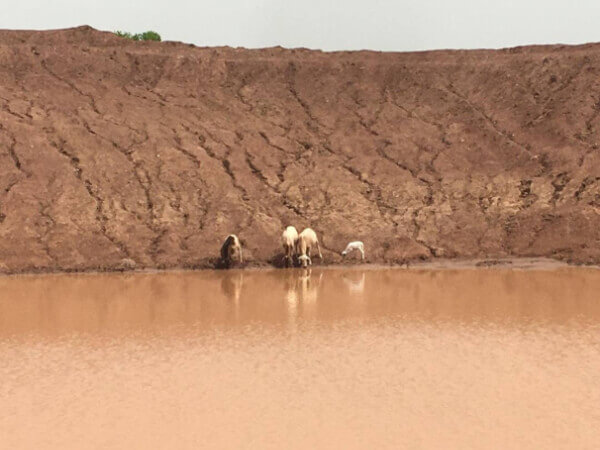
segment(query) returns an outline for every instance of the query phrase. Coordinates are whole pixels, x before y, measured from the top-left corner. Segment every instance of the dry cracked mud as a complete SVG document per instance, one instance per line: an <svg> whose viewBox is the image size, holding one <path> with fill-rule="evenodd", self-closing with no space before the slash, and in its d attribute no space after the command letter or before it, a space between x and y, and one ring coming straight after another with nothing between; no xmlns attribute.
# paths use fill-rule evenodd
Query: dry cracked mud
<svg viewBox="0 0 600 450"><path fill-rule="evenodd" d="M576 263L600 263L600 152L600 45L523 47L503 50L441 51L410 53L348 52L325 53L312 50L204 48L178 43L133 42L87 27L53 31L0 31L0 272L103 270L138 268L196 268L213 266L225 235L236 232L243 241L250 266L268 265L279 261L281 230L288 224L313 227L321 237L325 263L340 263L339 253L349 240L364 240L369 262L390 263L439 258L551 257Z"/></svg>

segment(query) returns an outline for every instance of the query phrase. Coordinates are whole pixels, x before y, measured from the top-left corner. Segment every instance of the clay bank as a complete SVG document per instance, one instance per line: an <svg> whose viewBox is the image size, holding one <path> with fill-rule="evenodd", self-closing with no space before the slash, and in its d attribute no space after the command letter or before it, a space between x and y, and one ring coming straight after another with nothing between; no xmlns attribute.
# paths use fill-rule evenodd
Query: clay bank
<svg viewBox="0 0 600 450"><path fill-rule="evenodd" d="M600 45L527 47L494 51L444 51L413 53L344 52L328 53L307 50L203 48L177 43L134 42L86 27L46 32L0 31L0 273L214 267L225 236L236 234L244 247L244 265L267 266L282 260L281 231L291 223L299 230L310 227L319 235L324 264L339 264L348 241L364 241L367 263L392 264L432 259L547 257L578 263L600 262L600 182L598 83L600 71Z"/></svg>

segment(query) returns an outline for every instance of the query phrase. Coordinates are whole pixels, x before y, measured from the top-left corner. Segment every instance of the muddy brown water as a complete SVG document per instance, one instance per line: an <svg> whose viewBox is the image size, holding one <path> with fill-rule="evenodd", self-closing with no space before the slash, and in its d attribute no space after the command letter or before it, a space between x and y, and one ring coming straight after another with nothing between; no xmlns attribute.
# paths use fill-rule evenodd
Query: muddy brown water
<svg viewBox="0 0 600 450"><path fill-rule="evenodd" d="M297 270L0 277L0 447L9 449L97 449L298 448L595 449L600 448L600 270L565 268L550 270L479 269L475 270L313 270L310 274Z"/></svg>

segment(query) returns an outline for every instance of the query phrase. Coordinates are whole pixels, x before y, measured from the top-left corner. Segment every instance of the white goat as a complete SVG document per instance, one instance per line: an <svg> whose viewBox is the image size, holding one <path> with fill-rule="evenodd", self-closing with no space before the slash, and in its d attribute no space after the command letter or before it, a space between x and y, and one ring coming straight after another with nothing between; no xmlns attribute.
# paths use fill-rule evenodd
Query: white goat
<svg viewBox="0 0 600 450"><path fill-rule="evenodd" d="M282 235L282 241L284 252L284 258L286 267L289 266L293 266L293 258L299 236L296 228L292 226L288 226L284 231Z"/></svg>
<svg viewBox="0 0 600 450"><path fill-rule="evenodd" d="M364 250L364 246L363 242L359 241L352 241L354 242L350 242L342 253L342 256L346 256L349 253L355 250L358 250L361 254L361 258L363 261L365 257Z"/></svg>
<svg viewBox="0 0 600 450"><path fill-rule="evenodd" d="M305 228L299 235L297 244L297 248L298 258L302 266L303 267L307 267L312 264L310 257L310 252L312 247L315 246L317 247L318 253L319 258L322 259L322 255L320 247L317 236L314 230L310 228Z"/></svg>

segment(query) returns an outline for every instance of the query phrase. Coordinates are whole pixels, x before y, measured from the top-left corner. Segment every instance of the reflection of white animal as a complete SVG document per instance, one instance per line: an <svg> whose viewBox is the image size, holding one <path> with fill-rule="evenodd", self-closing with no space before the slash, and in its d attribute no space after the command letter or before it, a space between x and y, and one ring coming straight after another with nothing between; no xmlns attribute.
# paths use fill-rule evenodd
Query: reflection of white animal
<svg viewBox="0 0 600 450"><path fill-rule="evenodd" d="M237 260L241 263L243 263L242 252L242 248L239 240L236 235L232 234L227 237L223 244L221 248L221 259L223 263L228 268L231 264L231 263Z"/></svg>
<svg viewBox="0 0 600 450"><path fill-rule="evenodd" d="M293 257L296 246L298 239L298 233L295 227L289 225L284 231L282 237L282 242L284 250L285 265L289 266L293 265Z"/></svg>
<svg viewBox="0 0 600 450"><path fill-rule="evenodd" d="M302 313L304 317L316 316L317 312L318 301L323 274L322 271L318 276L314 276L311 274L312 268L308 268L306 269L302 269L303 274L298 279L299 284L298 285L300 296L302 303Z"/></svg>
<svg viewBox="0 0 600 450"><path fill-rule="evenodd" d="M364 252L364 246L363 242L359 241L353 241L348 244L346 248L342 253L343 256L345 256L349 253L355 250L358 250L361 254L361 258L363 261L365 257Z"/></svg>
<svg viewBox="0 0 600 450"><path fill-rule="evenodd" d="M312 264L310 257L310 252L312 247L315 246L317 247L318 253L319 258L322 259L322 255L320 247L317 236L314 230L310 228L305 228L300 234L298 238L297 247L298 258L302 266L303 267L307 267Z"/></svg>
<svg viewBox="0 0 600 450"><path fill-rule="evenodd" d="M345 276L343 278L344 282L347 286L351 294L359 294L363 293L364 290L365 280L366 277L364 271L361 275L361 276L360 280L353 280Z"/></svg>

